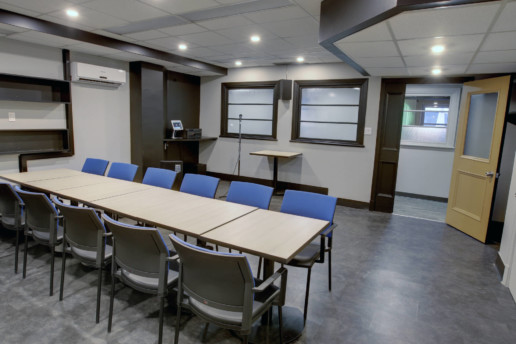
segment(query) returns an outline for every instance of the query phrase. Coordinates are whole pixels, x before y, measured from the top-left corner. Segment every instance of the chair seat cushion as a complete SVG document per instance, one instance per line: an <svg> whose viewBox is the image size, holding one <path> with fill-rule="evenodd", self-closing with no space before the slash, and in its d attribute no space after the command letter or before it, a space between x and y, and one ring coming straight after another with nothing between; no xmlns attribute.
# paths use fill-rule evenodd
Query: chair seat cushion
<svg viewBox="0 0 516 344"><path fill-rule="evenodd" d="M311 267L320 256L320 243L319 239L309 244L309 245L294 257L288 264L292 266L307 267Z"/></svg>
<svg viewBox="0 0 516 344"><path fill-rule="evenodd" d="M14 216L4 215L2 215L1 220L2 226L7 229L12 230L16 230L16 229L15 222L16 224L15 218ZM18 229L19 230L23 230L24 223L24 219L22 217L20 225Z"/></svg>
<svg viewBox="0 0 516 344"><path fill-rule="evenodd" d="M34 230L32 230L33 236L40 241L47 242L49 242L50 233L49 232L45 232ZM56 242L58 242L62 241L63 237L63 227L60 225L59 224L57 231Z"/></svg>
<svg viewBox="0 0 516 344"><path fill-rule="evenodd" d="M146 292L154 290L157 291L158 287L159 279L157 278L142 276L137 274L131 273L124 269L120 269L117 274L122 280L126 284L137 290ZM170 287L174 285L177 282L178 274L176 271L170 270L168 272L168 277L167 286Z"/></svg>
<svg viewBox="0 0 516 344"><path fill-rule="evenodd" d="M73 255L77 257L83 263L89 265L91 265L87 263L90 263L94 265L96 263L97 251L95 250L86 250L77 248L72 246L71 249ZM112 255L113 248L109 245L106 245L105 248L104 263L110 259Z"/></svg>

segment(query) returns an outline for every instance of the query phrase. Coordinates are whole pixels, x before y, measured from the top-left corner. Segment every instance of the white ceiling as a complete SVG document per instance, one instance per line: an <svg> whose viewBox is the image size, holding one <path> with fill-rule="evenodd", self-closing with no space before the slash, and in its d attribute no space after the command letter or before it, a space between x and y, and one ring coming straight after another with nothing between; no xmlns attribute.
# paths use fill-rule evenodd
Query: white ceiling
<svg viewBox="0 0 516 344"><path fill-rule="evenodd" d="M370 75L389 76L412 76L431 75L431 70L437 67L441 69L443 75L455 75L485 73L507 73L516 72L516 9L516 0L506 0L469 5L404 12L387 20L349 36L335 43L338 48L366 70ZM439 55L431 54L431 47L438 44L445 46L445 51Z"/></svg>
<svg viewBox="0 0 516 344"><path fill-rule="evenodd" d="M303 56L306 63L330 63L341 61L318 44L320 0L68 0L0 0L0 8L183 56L233 69L236 60L242 61L242 67L295 63L298 56ZM516 72L516 15L516 0L501 1L441 9L422 10L403 13L345 38L334 44L372 75L391 76L429 75L432 68L438 64L446 75L459 74ZM214 73L96 45L50 35L0 23L0 36L40 44L127 61L141 60L156 63L175 71L202 76ZM429 55L430 46L437 42L444 44L447 50L440 56ZM65 10L71 8L79 11L79 17L74 19L67 16ZM261 43L250 43L250 35L261 35ZM180 43L188 44L188 48L185 52L177 49Z"/></svg>

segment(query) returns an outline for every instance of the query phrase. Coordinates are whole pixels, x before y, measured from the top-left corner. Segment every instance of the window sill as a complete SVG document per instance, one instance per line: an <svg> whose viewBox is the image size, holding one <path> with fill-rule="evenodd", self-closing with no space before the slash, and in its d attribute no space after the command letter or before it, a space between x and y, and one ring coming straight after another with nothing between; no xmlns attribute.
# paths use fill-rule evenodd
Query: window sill
<svg viewBox="0 0 516 344"><path fill-rule="evenodd" d="M291 139L290 142L304 143L313 144L332 145L343 146L355 147L359 148L363 148L365 147L363 144L355 142L343 141L335 140L331 140L311 139L299 138L297 139Z"/></svg>
<svg viewBox="0 0 516 344"><path fill-rule="evenodd" d="M242 139L261 140L270 141L277 141L277 139L273 137L266 136L252 135L244 135L244 134L240 137L242 137ZM224 134L225 135L221 135L218 137L225 138L231 138L238 139L238 135Z"/></svg>
<svg viewBox="0 0 516 344"><path fill-rule="evenodd" d="M411 149L431 150L446 151L450 151L454 152L455 148L454 146L434 145L416 144L400 143L400 148Z"/></svg>

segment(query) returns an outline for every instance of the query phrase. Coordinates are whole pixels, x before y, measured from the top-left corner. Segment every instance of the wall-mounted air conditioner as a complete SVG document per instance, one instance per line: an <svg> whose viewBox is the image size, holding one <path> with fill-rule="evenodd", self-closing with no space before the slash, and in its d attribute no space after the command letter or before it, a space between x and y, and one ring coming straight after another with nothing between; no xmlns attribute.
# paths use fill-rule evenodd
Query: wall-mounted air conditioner
<svg viewBox="0 0 516 344"><path fill-rule="evenodd" d="M126 72L123 70L110 68L78 62L72 62L71 68L72 80L74 82L93 84L108 87L118 87L122 85L126 82Z"/></svg>

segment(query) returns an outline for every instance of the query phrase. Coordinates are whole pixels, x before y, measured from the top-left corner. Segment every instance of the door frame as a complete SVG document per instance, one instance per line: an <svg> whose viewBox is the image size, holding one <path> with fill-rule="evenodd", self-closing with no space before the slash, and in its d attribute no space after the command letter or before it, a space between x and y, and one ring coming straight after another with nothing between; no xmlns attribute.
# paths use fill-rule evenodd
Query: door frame
<svg viewBox="0 0 516 344"><path fill-rule="evenodd" d="M407 84L462 84L465 82L475 80L475 77L444 77L436 78L428 77L426 78L382 78L380 101L380 108L378 118L377 138L376 142L374 168L369 209L373 211L377 211L389 213L393 212L399 156L401 135L404 97ZM493 76L482 76L479 80Z"/></svg>

